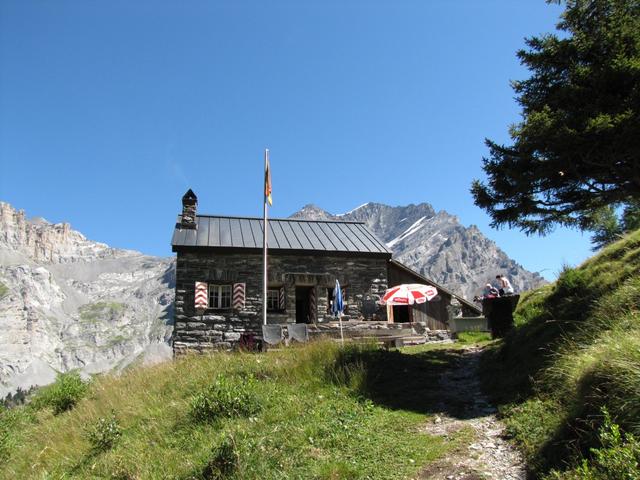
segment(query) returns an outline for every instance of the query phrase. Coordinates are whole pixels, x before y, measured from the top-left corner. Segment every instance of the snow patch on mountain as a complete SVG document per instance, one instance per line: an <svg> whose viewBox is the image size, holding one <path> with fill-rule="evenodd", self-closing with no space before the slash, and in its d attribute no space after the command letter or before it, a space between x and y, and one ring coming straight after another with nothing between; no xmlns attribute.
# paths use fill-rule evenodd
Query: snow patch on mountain
<svg viewBox="0 0 640 480"><path fill-rule="evenodd" d="M399 236L395 238L386 244L387 248L391 248L398 243L421 228L420 224L426 219L426 216L423 216L415 222L405 231Z"/></svg>
<svg viewBox="0 0 640 480"><path fill-rule="evenodd" d="M346 213L336 214L335 217L343 217L349 215L363 207L367 206L370 202L365 202L367 203L362 204L347 212Z"/></svg>

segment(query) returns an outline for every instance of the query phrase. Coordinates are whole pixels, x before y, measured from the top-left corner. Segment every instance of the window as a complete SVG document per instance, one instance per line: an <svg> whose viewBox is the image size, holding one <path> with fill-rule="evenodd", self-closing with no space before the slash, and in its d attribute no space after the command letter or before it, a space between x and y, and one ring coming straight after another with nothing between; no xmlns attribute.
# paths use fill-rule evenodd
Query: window
<svg viewBox="0 0 640 480"><path fill-rule="evenodd" d="M209 308L216 309L226 309L231 308L232 304L232 285L219 285L209 284L209 294L210 298L209 304Z"/></svg>
<svg viewBox="0 0 640 480"><path fill-rule="evenodd" d="M279 297L280 293L280 289L271 289L271 288L267 290L267 311L278 311L282 310L280 307L280 302Z"/></svg>

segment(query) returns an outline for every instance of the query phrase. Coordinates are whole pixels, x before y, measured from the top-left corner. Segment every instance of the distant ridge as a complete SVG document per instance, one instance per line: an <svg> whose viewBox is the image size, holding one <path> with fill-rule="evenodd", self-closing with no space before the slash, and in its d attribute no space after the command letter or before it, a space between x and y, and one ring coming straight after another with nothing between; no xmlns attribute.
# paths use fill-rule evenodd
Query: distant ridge
<svg viewBox="0 0 640 480"><path fill-rule="evenodd" d="M505 273L518 291L525 291L547 283L538 273L532 273L510 258L492 241L485 237L476 226L464 227L456 217L444 211L436 212L430 204L424 203L393 207L381 203L368 202L342 214L332 214L314 204L309 204L293 214L291 218L323 220L363 221L393 252L395 258L425 276L443 285L470 300L479 293L487 282L494 282L496 273Z"/></svg>
<svg viewBox="0 0 640 480"><path fill-rule="evenodd" d="M170 357L171 349L167 343L172 331L172 310L174 292L174 263L173 259L148 256L131 250L116 249L88 239L65 223L53 224L40 217L28 219L23 211L17 210L8 203L0 202L0 398L16 389L49 383L54 379L57 372L78 369L91 373L123 368L136 359L150 360Z"/></svg>

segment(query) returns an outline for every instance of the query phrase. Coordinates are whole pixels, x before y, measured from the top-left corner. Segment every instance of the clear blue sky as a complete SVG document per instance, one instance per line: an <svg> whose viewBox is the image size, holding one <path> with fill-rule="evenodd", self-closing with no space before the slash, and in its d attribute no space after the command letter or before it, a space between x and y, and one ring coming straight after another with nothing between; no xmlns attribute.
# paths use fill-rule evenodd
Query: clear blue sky
<svg viewBox="0 0 640 480"><path fill-rule="evenodd" d="M4 0L0 5L0 199L53 222L66 221L92 239L157 255L170 255L170 237L182 194L191 186L199 197L200 212L261 216L263 148L270 147L274 187L272 216L287 216L309 202L337 214L369 201L398 205L427 202L458 216L464 225L475 224L511 256L527 268L552 278L565 262L576 265L589 255L589 236L561 229L546 238L526 237L518 231L490 230L488 215L474 206L469 190L472 179L483 178L480 159L487 154L484 138L508 142L507 126L520 118L508 80L528 77L514 55L525 37L554 30L561 8L541 0L319 1L63 1Z"/></svg>

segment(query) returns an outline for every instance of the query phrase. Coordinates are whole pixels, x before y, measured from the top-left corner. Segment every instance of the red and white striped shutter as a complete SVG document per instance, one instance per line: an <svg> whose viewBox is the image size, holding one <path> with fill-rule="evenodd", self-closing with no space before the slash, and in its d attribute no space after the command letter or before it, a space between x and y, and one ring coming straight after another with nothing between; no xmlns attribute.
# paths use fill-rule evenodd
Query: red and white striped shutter
<svg viewBox="0 0 640 480"><path fill-rule="evenodd" d="M239 310L244 308L245 302L245 295L246 283L237 283L233 285L233 308Z"/></svg>
<svg viewBox="0 0 640 480"><path fill-rule="evenodd" d="M286 308L286 304L285 289L284 287L280 287L279 292L279 306L280 310L285 310Z"/></svg>
<svg viewBox="0 0 640 480"><path fill-rule="evenodd" d="M195 308L198 310L204 310L208 308L208 284L205 282L195 282Z"/></svg>
<svg viewBox="0 0 640 480"><path fill-rule="evenodd" d="M312 286L310 293L310 321L314 323L316 322L317 314L317 307L316 288Z"/></svg>

